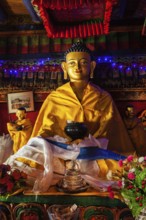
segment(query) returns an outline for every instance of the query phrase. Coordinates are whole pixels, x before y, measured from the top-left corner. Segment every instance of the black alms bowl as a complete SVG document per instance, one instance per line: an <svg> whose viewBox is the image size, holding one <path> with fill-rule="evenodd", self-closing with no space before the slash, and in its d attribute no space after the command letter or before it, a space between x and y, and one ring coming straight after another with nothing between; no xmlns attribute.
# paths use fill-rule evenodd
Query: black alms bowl
<svg viewBox="0 0 146 220"><path fill-rule="evenodd" d="M86 125L82 122L67 122L67 124L64 129L65 132L67 136L69 136L72 140L81 139L83 139L86 135L87 137L88 130Z"/></svg>

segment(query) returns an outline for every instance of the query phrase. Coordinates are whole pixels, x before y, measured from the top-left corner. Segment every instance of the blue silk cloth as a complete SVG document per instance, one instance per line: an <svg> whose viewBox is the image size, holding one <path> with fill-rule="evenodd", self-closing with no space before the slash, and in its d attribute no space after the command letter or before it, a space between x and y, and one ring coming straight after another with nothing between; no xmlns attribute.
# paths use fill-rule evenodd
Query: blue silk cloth
<svg viewBox="0 0 146 220"><path fill-rule="evenodd" d="M82 147L80 148L80 152L77 158L78 159L96 160L99 159L107 159L120 160L124 160L126 157L122 155L115 153L109 150L102 149L98 147L89 146L87 147ZM46 141L50 143L66 150L71 150L69 149L68 148L69 145L64 143L59 142L48 139L45 139Z"/></svg>

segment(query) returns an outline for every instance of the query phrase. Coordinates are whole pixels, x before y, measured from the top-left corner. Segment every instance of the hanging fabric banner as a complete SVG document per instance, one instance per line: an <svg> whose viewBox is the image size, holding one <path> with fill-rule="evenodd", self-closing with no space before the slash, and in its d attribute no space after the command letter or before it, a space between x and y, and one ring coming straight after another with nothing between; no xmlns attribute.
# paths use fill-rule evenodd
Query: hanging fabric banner
<svg viewBox="0 0 146 220"><path fill-rule="evenodd" d="M110 33L109 32L109 24L111 16L113 5L117 4L117 0L101 0L103 1L95 0L90 1L86 0L75 1L77 0L68 1L64 0L58 0L54 1L50 0L32 0L32 4L39 14L42 20L43 20L44 26L47 32L48 37L53 38L84 38L92 36L96 36Z"/></svg>

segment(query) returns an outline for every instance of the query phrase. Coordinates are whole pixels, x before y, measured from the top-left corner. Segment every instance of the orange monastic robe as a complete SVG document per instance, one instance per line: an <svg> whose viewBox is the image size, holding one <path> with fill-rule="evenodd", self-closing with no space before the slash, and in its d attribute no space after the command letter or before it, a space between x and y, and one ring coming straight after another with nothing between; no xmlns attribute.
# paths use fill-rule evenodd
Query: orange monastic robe
<svg viewBox="0 0 146 220"><path fill-rule="evenodd" d="M86 88L81 102L77 98L71 87L69 82L58 88L56 91L51 92L46 99L43 104L38 115L32 134L32 137L38 136L47 137L58 135L62 137L67 137L64 131L64 127L66 126L67 119L68 120L79 122L83 122L87 125L89 133L96 138L106 137L109 140L108 149L122 154L134 152L134 149L120 115L110 95L105 91L99 87L89 82Z"/></svg>

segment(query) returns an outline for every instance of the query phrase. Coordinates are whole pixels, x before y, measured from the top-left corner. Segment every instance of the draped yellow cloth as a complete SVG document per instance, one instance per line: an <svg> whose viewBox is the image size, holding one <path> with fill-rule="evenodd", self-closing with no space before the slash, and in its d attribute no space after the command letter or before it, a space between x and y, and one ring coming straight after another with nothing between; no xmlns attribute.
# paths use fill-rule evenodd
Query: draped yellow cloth
<svg viewBox="0 0 146 220"><path fill-rule="evenodd" d="M38 136L47 137L58 135L62 137L67 137L64 131L64 127L66 126L66 121L69 120L79 122L84 122L87 126L90 134L96 138L105 137L109 140L108 149L117 152L124 154L134 152L134 149L123 122L119 113L110 95L99 87L94 85L90 82L85 89L83 98L81 103L77 98L70 85L70 81L54 91L49 94L42 106L39 113L32 133L32 137Z"/></svg>
<svg viewBox="0 0 146 220"><path fill-rule="evenodd" d="M15 153L23 146L27 143L31 135L33 126L32 125L31 121L29 121L31 120L27 118L25 119L24 119L20 121L16 121L14 125L14 123L7 123L7 128L11 137L13 141L13 152ZM18 131L17 129L16 131L16 126L19 126L17 125L22 126L23 126L23 129Z"/></svg>
<svg viewBox="0 0 146 220"><path fill-rule="evenodd" d="M32 137L41 136L45 138L51 136L58 135L62 137L67 137L64 131L64 127L66 126L66 121L68 120L80 122L84 122L88 127L89 133L96 138L106 137L109 140L108 149L122 154L127 154L134 153L134 149L124 124L120 115L110 95L105 91L99 87L94 85L90 82L85 89L83 98L81 103L77 98L71 87L69 82L49 94L42 106L39 113L32 133ZM115 171L118 169L120 169L116 161L108 159L101 159L97 161L100 170L99 175L101 178L105 178L109 170Z"/></svg>

